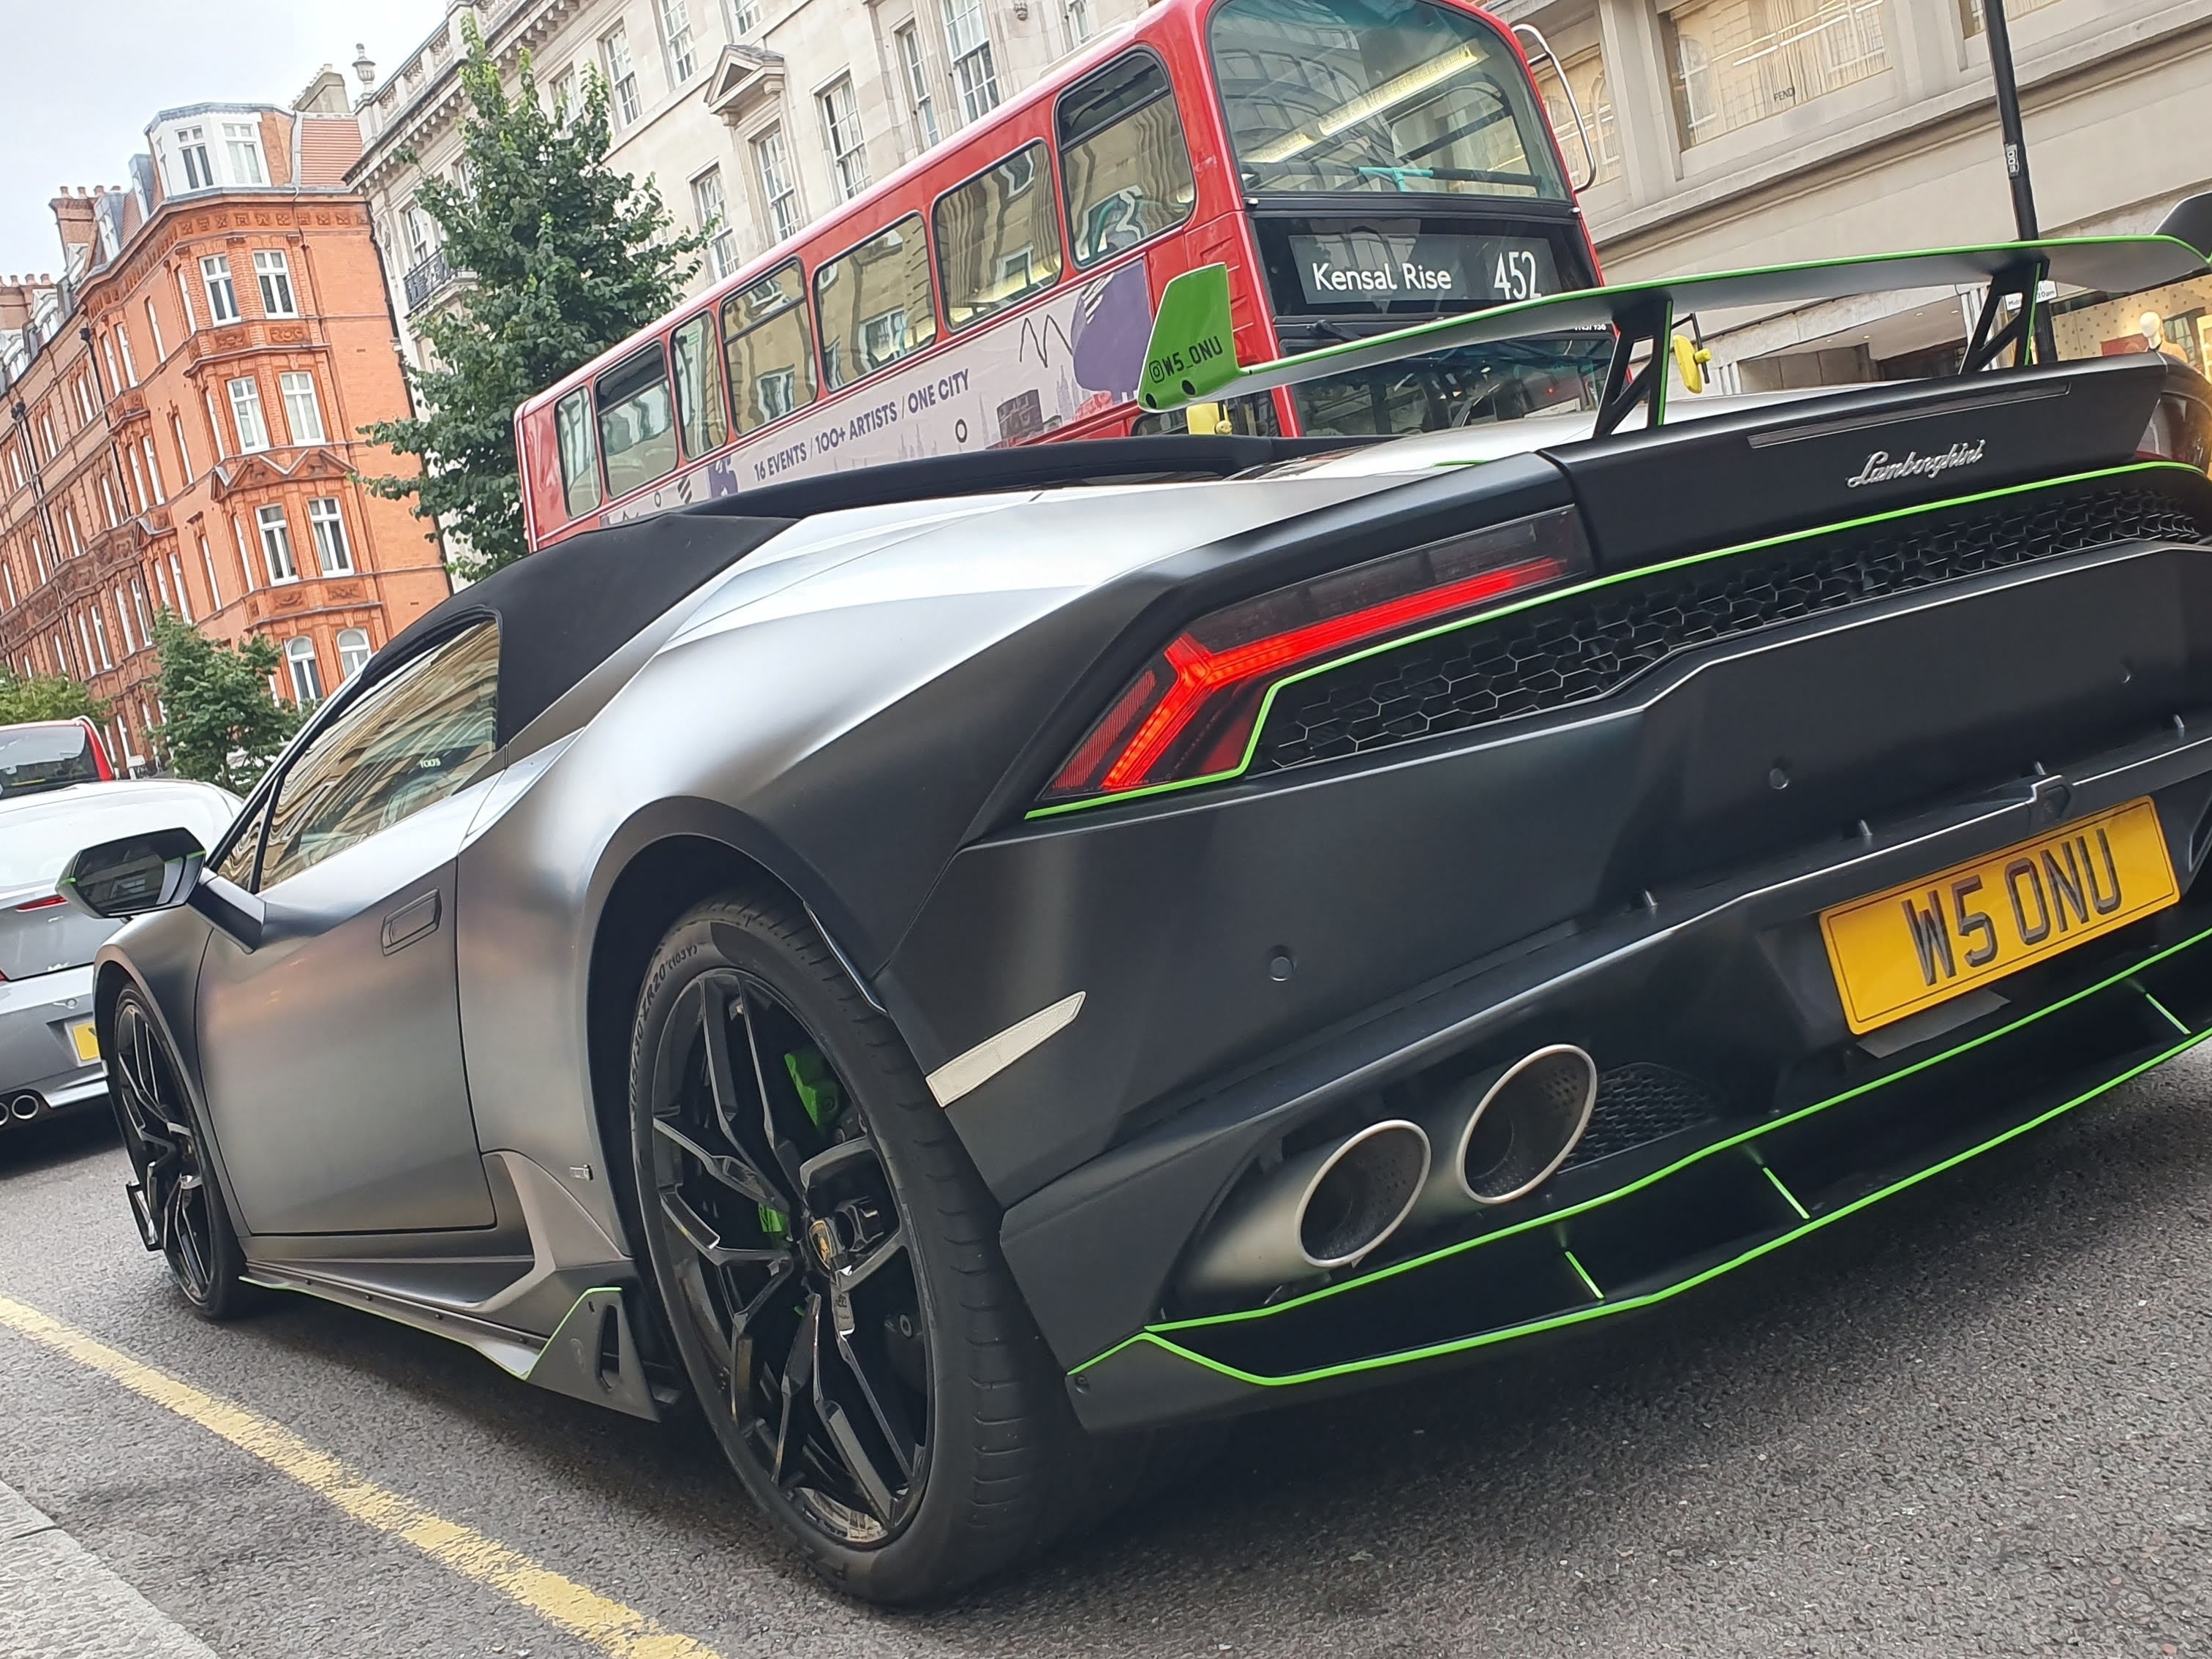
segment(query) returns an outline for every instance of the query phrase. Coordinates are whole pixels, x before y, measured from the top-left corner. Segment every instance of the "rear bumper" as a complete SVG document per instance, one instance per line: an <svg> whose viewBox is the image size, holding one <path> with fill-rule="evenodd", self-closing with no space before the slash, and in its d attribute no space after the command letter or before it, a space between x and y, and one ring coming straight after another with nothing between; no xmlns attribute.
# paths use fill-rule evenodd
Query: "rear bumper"
<svg viewBox="0 0 2212 1659"><path fill-rule="evenodd" d="M1105 1431L1240 1411L1459 1362L1498 1346L1653 1309L2045 1125L2212 1036L2212 902L2198 897L2134 930L2130 947L2052 986L2045 1006L1967 1027L1933 1054L1907 1054L1852 1086L1753 1124L1728 1124L1668 1138L1614 1159L1604 1189L1577 1197L1563 1192L1481 1232L1271 1307L1207 1318L1157 1322L1073 1370L1071 1395L1086 1427Z"/></svg>
<svg viewBox="0 0 2212 1659"><path fill-rule="evenodd" d="M87 965L21 980L0 981L0 1110L12 1124L100 1101L106 1092L104 1066L97 1060L88 1064L78 1060L69 1028L93 1018L93 968ZM27 1097L35 1098L35 1106L21 1110Z"/></svg>

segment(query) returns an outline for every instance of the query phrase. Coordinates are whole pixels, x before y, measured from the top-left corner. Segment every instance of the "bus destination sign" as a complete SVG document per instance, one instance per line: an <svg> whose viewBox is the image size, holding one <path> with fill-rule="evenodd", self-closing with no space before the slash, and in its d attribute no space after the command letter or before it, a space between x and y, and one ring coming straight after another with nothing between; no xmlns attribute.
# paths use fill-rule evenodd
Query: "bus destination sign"
<svg viewBox="0 0 2212 1659"><path fill-rule="evenodd" d="M1547 240L1528 237L1384 233L1367 228L1291 236L1286 240L1305 301L1316 309L1426 300L1444 307L1482 307L1538 298L1556 293L1560 287L1553 252Z"/></svg>

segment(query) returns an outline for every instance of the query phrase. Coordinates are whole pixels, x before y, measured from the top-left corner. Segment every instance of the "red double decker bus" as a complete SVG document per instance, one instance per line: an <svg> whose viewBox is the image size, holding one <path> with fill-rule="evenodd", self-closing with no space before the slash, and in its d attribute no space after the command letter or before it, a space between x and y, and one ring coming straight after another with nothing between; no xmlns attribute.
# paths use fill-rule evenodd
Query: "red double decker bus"
<svg viewBox="0 0 2212 1659"><path fill-rule="evenodd" d="M1252 362L1451 313L1593 284L1600 274L1562 156L1515 33L1488 14L1451 0L1165 0L1036 86L522 406L515 419L532 544L811 472L1017 443L1182 429L1184 416L1142 416L1133 400L1153 310L1165 283L1188 268L1226 263L1239 356ZM1608 340L1571 335L1461 350L1305 384L1203 414L1216 428L1293 435L1404 433L1594 405Z"/></svg>

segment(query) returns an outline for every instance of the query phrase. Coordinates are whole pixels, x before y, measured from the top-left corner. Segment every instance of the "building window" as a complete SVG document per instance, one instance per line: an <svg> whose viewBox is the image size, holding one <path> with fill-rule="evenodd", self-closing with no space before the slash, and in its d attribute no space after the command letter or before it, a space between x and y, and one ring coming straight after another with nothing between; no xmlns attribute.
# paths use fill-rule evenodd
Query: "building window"
<svg viewBox="0 0 2212 1659"><path fill-rule="evenodd" d="M84 546L72 504L65 504L64 509L64 524L68 540L70 557L81 556L84 550Z"/></svg>
<svg viewBox="0 0 2212 1659"><path fill-rule="evenodd" d="M215 182L203 127L195 125L179 129L176 136L185 178L185 189L189 191L210 188Z"/></svg>
<svg viewBox="0 0 2212 1659"><path fill-rule="evenodd" d="M1881 0L1695 0L1662 15L1681 143L1686 149L1789 112L1883 71L1888 67L1880 20Z"/></svg>
<svg viewBox="0 0 2212 1659"><path fill-rule="evenodd" d="M251 121L223 122L223 136L232 179L235 185L255 186L265 184L258 124Z"/></svg>
<svg viewBox="0 0 2212 1659"><path fill-rule="evenodd" d="M167 493L159 469L157 453L149 434L141 434L140 448L151 486L155 504L159 505L166 503Z"/></svg>
<svg viewBox="0 0 2212 1659"><path fill-rule="evenodd" d="M204 533L197 533L198 546L202 557L204 570L210 585L211 605L219 611L223 604L220 581L212 559L211 550ZM180 609L187 623L193 620L187 605L185 592L179 571L178 574L177 591Z"/></svg>
<svg viewBox="0 0 2212 1659"><path fill-rule="evenodd" d="M659 0L659 8L672 89L688 79L696 72L696 64L688 0Z"/></svg>
<svg viewBox="0 0 2212 1659"><path fill-rule="evenodd" d="M236 514L230 514L234 532L234 539L241 573L242 591L251 592L256 586L253 580L252 562L248 553L241 524Z"/></svg>
<svg viewBox="0 0 2212 1659"><path fill-rule="evenodd" d="M58 454L58 441L47 411L42 408L40 414L40 427L44 438L48 461L55 459Z"/></svg>
<svg viewBox="0 0 2212 1659"><path fill-rule="evenodd" d="M91 610L90 621L100 665L103 671L112 670L114 664L111 653L101 607L95 599Z"/></svg>
<svg viewBox="0 0 2212 1659"><path fill-rule="evenodd" d="M109 383L112 386L120 388L124 384L114 349L112 335L102 335L100 341L102 353L106 362Z"/></svg>
<svg viewBox="0 0 2212 1659"><path fill-rule="evenodd" d="M1596 169L1593 183L1603 183L1620 176L1621 159L1617 127L1601 51L1594 49L1565 63L1566 91L1572 94L1572 107L1563 92L1559 77L1547 61L1535 66L1535 82L1547 113L1571 173L1579 173L1583 167L1581 145L1576 136L1575 112L1578 109L1589 136Z"/></svg>
<svg viewBox="0 0 2212 1659"><path fill-rule="evenodd" d="M180 477L187 482L192 478L194 472L180 417L172 410L169 419L173 440L180 464Z"/></svg>
<svg viewBox="0 0 2212 1659"><path fill-rule="evenodd" d="M304 707L321 701L322 690L313 641L304 636L295 636L285 643L284 653L295 701Z"/></svg>
<svg viewBox="0 0 2212 1659"><path fill-rule="evenodd" d="M196 328L195 317L191 303L191 283L190 276L184 267L179 266L175 272L185 332L188 336Z"/></svg>
<svg viewBox="0 0 2212 1659"><path fill-rule="evenodd" d="M238 321L240 314L231 270L227 256L215 255L203 258L199 263L211 326Z"/></svg>
<svg viewBox="0 0 2212 1659"><path fill-rule="evenodd" d="M870 182L865 141L861 133L852 83L848 76L840 79L817 95L831 170L842 199L852 199Z"/></svg>
<svg viewBox="0 0 2212 1659"><path fill-rule="evenodd" d="M157 363L166 357L166 347L159 325L156 309L152 297L149 295L143 302L146 319Z"/></svg>
<svg viewBox="0 0 2212 1659"><path fill-rule="evenodd" d="M410 203L403 210L402 217L406 236L408 266L410 270L421 267L430 257L434 239L434 225L428 214L416 204Z"/></svg>
<svg viewBox="0 0 2212 1659"><path fill-rule="evenodd" d="M108 477L103 471L99 476L98 480L104 515L104 527L112 528L118 524L121 516L118 510L113 488Z"/></svg>
<svg viewBox="0 0 2212 1659"><path fill-rule="evenodd" d="M1090 39L1095 28L1089 0L1067 0L1066 13L1071 45L1080 45Z"/></svg>
<svg viewBox="0 0 2212 1659"><path fill-rule="evenodd" d="M939 140L939 131L917 26L910 21L895 33L895 46L906 86L916 143L923 149L933 147Z"/></svg>
<svg viewBox="0 0 2212 1659"><path fill-rule="evenodd" d="M145 480L141 458L136 451L126 449L125 453L129 462L131 479L137 501L138 509L143 512L151 504L151 495Z"/></svg>
<svg viewBox="0 0 2212 1659"><path fill-rule="evenodd" d="M973 121L997 106L1000 97L981 0L944 0L946 29L953 62L954 76L959 90L963 121Z"/></svg>
<svg viewBox="0 0 2212 1659"><path fill-rule="evenodd" d="M604 64L611 91L615 123L619 129L634 124L641 115L641 103L624 27L619 27L601 39Z"/></svg>
<svg viewBox="0 0 2212 1659"><path fill-rule="evenodd" d="M1982 33L1985 27L1984 9L1981 0L1957 0L1963 32L1966 37L1971 38ZM2007 0L2006 13L2008 20L2056 3L2056 0Z"/></svg>
<svg viewBox="0 0 2212 1659"><path fill-rule="evenodd" d="M760 18L758 0L732 0L730 4L732 38L738 38L751 33L758 27Z"/></svg>
<svg viewBox="0 0 2212 1659"><path fill-rule="evenodd" d="M270 584L296 580L298 574L288 526L283 506L273 504L258 508L256 516L263 548L265 568Z"/></svg>
<svg viewBox="0 0 2212 1659"><path fill-rule="evenodd" d="M140 626L140 635L142 645L150 644L152 641L152 625L150 611L142 576L133 576L131 583L131 591Z"/></svg>
<svg viewBox="0 0 2212 1659"><path fill-rule="evenodd" d="M72 380L72 388L77 404L81 427L90 423L94 417L95 408L85 375L80 374Z"/></svg>
<svg viewBox="0 0 2212 1659"><path fill-rule="evenodd" d="M134 641L130 608L125 591L118 586L113 593L118 620L118 633L123 647L123 656L126 660L137 649Z"/></svg>
<svg viewBox="0 0 2212 1659"><path fill-rule="evenodd" d="M718 280L729 275L738 263L734 229L728 221L722 178L718 166L710 167L690 180L690 188L698 228L708 239L708 249L711 275Z"/></svg>
<svg viewBox="0 0 2212 1659"><path fill-rule="evenodd" d="M372 653L368 634L362 629L341 629L336 638L342 681L349 681L365 667Z"/></svg>
<svg viewBox="0 0 2212 1659"><path fill-rule="evenodd" d="M551 112L556 125L565 131L572 124L579 107L576 94L576 76L574 68L562 70L554 78L551 84Z"/></svg>
<svg viewBox="0 0 2212 1659"><path fill-rule="evenodd" d="M204 392L204 403L218 459L224 453L229 453L223 445L223 429L218 416L216 404L211 392Z"/></svg>
<svg viewBox="0 0 2212 1659"><path fill-rule="evenodd" d="M354 568L340 505L337 498L325 497L310 500L307 514L320 571L325 576L352 574Z"/></svg>
<svg viewBox="0 0 2212 1659"><path fill-rule="evenodd" d="M254 252L253 260L264 313L268 317L295 317L298 315L287 256L283 250L264 250Z"/></svg>
<svg viewBox="0 0 2212 1659"><path fill-rule="evenodd" d="M229 380L228 386L240 453L252 453L270 447L256 380L249 376Z"/></svg>
<svg viewBox="0 0 2212 1659"><path fill-rule="evenodd" d="M113 331L117 347L119 352L127 381L130 386L136 386L139 380L126 328L119 321Z"/></svg>
<svg viewBox="0 0 2212 1659"><path fill-rule="evenodd" d="M307 372L286 372L278 376L290 439L295 446L325 443L326 434L320 413L313 375Z"/></svg>
<svg viewBox="0 0 2212 1659"><path fill-rule="evenodd" d="M769 127L750 140L771 240L779 242L797 234L801 224L799 204L781 125Z"/></svg>

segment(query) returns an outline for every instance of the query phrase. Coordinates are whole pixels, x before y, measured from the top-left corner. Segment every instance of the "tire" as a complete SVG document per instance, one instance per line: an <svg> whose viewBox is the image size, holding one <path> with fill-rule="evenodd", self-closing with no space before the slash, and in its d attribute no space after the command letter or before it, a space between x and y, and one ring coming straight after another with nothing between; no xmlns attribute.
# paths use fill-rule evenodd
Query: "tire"
<svg viewBox="0 0 2212 1659"><path fill-rule="evenodd" d="M102 1049L106 1054L110 1103L136 1177L131 1190L135 1219L147 1247L162 1254L173 1286L188 1309L201 1319L218 1323L243 1316L261 1305L261 1291L244 1280L246 1262L200 1121L182 1083L183 1069L139 992L128 988L118 997Z"/></svg>
<svg viewBox="0 0 2212 1659"><path fill-rule="evenodd" d="M779 895L714 898L678 918L649 963L638 1002L629 1061L631 1146L644 1243L673 1346L700 1408L742 1483L823 1577L848 1594L885 1605L933 1600L1012 1565L1053 1539L1077 1509L1085 1450L1057 1370L999 1254L999 1211L892 1024L868 1004L799 904ZM718 1035L729 1063L722 1071L711 1049Z"/></svg>

